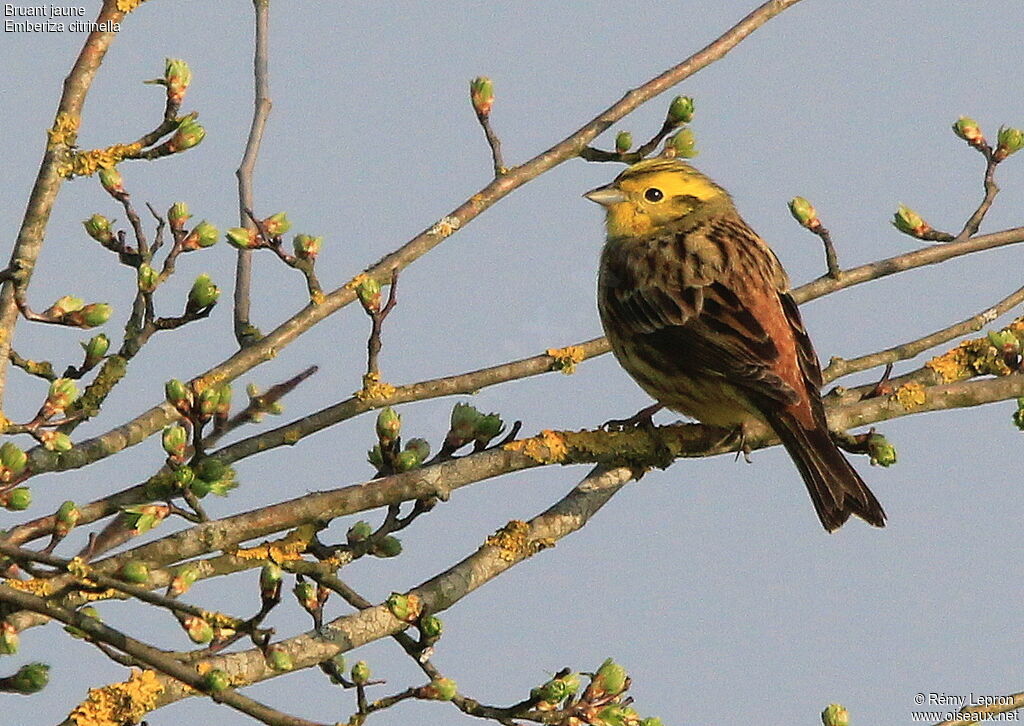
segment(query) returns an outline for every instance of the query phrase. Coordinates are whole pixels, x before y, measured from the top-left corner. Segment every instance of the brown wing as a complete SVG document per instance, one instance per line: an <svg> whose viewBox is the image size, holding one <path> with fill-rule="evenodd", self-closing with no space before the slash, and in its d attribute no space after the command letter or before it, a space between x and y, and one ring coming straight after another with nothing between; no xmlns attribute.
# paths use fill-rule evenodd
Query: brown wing
<svg viewBox="0 0 1024 726"><path fill-rule="evenodd" d="M769 248L740 220L724 219L636 240L607 243L602 266L603 315L645 348L657 350L661 366L667 361L689 375L722 377L756 395L788 405L800 401L802 394L773 371L781 352L761 321L783 309L792 326L804 377L820 380L817 362L793 302L784 291L785 274ZM747 238L751 244L738 245L731 243L738 235Z"/></svg>

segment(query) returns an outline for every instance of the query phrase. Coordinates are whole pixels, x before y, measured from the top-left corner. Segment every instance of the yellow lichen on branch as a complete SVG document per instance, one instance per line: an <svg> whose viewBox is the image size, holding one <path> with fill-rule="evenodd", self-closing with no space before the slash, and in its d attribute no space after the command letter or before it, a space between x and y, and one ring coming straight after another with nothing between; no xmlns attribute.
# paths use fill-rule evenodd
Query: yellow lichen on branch
<svg viewBox="0 0 1024 726"><path fill-rule="evenodd" d="M137 156L141 149L140 143L116 144L103 149L95 149L84 151L72 152L66 160L57 165L57 173L61 176L69 179L76 176L89 176L100 170L113 168L119 161Z"/></svg>
<svg viewBox="0 0 1024 726"><path fill-rule="evenodd" d="M575 372L576 365L584 360L584 351L582 347L578 346L570 346L562 349L548 349L545 353L555 359L552 365L552 369L560 371L565 374L569 375Z"/></svg>
<svg viewBox="0 0 1024 726"><path fill-rule="evenodd" d="M381 381L379 372L372 372L363 376L363 388L353 394L358 400L365 402L385 400L395 394L396 387L388 383Z"/></svg>
<svg viewBox="0 0 1024 726"><path fill-rule="evenodd" d="M299 559L306 550L316 531L314 525L303 525L289 532L284 538L247 548L235 547L227 551L227 553L242 560L265 560L280 563Z"/></svg>
<svg viewBox="0 0 1024 726"><path fill-rule="evenodd" d="M530 525L522 520L511 520L503 527L487 538L484 545L497 548L499 558L507 562L514 562L529 557L538 552L554 545L554 540L547 538L529 539Z"/></svg>
<svg viewBox="0 0 1024 726"><path fill-rule="evenodd" d="M130 13L146 0L117 0L116 6L119 11L126 13Z"/></svg>
<svg viewBox="0 0 1024 726"><path fill-rule="evenodd" d="M165 690L153 670L133 670L133 674L128 681L109 685L102 688L90 689L87 699L76 707L69 715L69 720L77 726L120 726L139 723L145 714L156 708L158 696Z"/></svg>
<svg viewBox="0 0 1024 726"><path fill-rule="evenodd" d="M926 402L926 393L925 388L922 384L915 382L911 382L899 387L894 394L895 398L905 410L911 410L920 406Z"/></svg>
<svg viewBox="0 0 1024 726"><path fill-rule="evenodd" d="M48 148L65 147L73 147L77 142L77 135L80 123L80 117L76 115L72 115L62 111L58 115L52 128L47 130L48 140Z"/></svg>
<svg viewBox="0 0 1024 726"><path fill-rule="evenodd" d="M26 580L12 579L3 579L3 584L13 589L42 597L50 596L55 590L53 582L47 579L33 578Z"/></svg>
<svg viewBox="0 0 1024 726"><path fill-rule="evenodd" d="M992 342L1005 337L1018 352L1024 343L1024 319L1017 319L1001 330L988 336L964 341L951 350L928 361L925 366L936 372L945 384L967 379L979 375L1004 376L1014 372L1007 363L1006 353Z"/></svg>

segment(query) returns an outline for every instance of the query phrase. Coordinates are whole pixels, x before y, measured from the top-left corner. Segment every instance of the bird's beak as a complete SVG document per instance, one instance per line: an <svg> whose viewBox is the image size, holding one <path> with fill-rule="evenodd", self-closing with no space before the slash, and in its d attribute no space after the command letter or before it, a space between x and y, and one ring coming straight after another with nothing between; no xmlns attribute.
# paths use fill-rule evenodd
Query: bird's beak
<svg viewBox="0 0 1024 726"><path fill-rule="evenodd" d="M627 201L627 198L623 192L613 185L605 185L589 191L583 195L584 198L606 207Z"/></svg>

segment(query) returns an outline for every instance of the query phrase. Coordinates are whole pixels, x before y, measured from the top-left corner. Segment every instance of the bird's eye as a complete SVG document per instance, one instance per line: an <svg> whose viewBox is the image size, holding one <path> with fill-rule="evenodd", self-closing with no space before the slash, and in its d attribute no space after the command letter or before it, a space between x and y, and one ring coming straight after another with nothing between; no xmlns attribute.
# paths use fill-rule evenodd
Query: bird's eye
<svg viewBox="0 0 1024 726"><path fill-rule="evenodd" d="M644 193L644 197L647 201L652 202L657 202L661 201L664 197L663 193L660 189L653 187L647 189Z"/></svg>

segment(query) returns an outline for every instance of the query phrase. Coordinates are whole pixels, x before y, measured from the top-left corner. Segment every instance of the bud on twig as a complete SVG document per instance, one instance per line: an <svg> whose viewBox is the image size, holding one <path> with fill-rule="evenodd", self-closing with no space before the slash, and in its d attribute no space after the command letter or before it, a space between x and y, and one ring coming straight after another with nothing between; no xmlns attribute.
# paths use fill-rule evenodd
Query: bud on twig
<svg viewBox="0 0 1024 726"><path fill-rule="evenodd" d="M8 441L0 446L0 483L8 483L12 481L24 471L27 463L27 454L12 442Z"/></svg>
<svg viewBox="0 0 1024 726"><path fill-rule="evenodd" d="M633 143L632 133L626 131L622 131L617 134L615 141L615 150L619 153L625 153L632 147Z"/></svg>
<svg viewBox="0 0 1024 726"><path fill-rule="evenodd" d="M177 231L183 230L186 223L191 217L187 203L183 202L176 202L168 209L168 221L172 230Z"/></svg>
<svg viewBox="0 0 1024 726"><path fill-rule="evenodd" d="M793 198L789 203L789 208L793 217L802 226L811 231L817 230L822 225L814 207L807 199L798 196Z"/></svg>
<svg viewBox="0 0 1024 726"><path fill-rule="evenodd" d="M165 73L164 80L166 85L168 100L176 105L180 105L183 100L186 91L191 81L191 71L189 66L184 60L167 58L165 65Z"/></svg>
<svg viewBox="0 0 1024 726"><path fill-rule="evenodd" d="M821 716L823 726L849 726L849 715L846 709L839 704L831 704L822 711Z"/></svg>
<svg viewBox="0 0 1024 726"><path fill-rule="evenodd" d="M204 127L196 120L194 116L189 116L182 119L175 133L167 143L167 149L172 153L178 153L197 146L204 138L206 133Z"/></svg>
<svg viewBox="0 0 1024 726"><path fill-rule="evenodd" d="M371 315L380 311L381 295L381 287L379 282L375 278L369 277L365 277L356 288L356 292L361 304L366 312Z"/></svg>
<svg viewBox="0 0 1024 726"><path fill-rule="evenodd" d="M108 352L110 343L109 339L106 335L102 333L92 337L89 341L80 343L84 349L85 355L84 367L90 368L96 365Z"/></svg>
<svg viewBox="0 0 1024 726"><path fill-rule="evenodd" d="M494 94L493 83L489 77L477 77L470 82L471 103L478 117L485 118L489 116L494 102Z"/></svg>
<svg viewBox="0 0 1024 726"><path fill-rule="evenodd" d="M998 134L997 146L993 154L993 161L1000 161L1004 160L1009 156L1024 148L1024 131L1016 128L1008 127L1000 127Z"/></svg>
<svg viewBox="0 0 1024 726"><path fill-rule="evenodd" d="M255 249L261 246L260 240L256 230L239 227L228 229L226 233L227 242L237 249Z"/></svg>
<svg viewBox="0 0 1024 726"><path fill-rule="evenodd" d="M902 204L900 204L897 211L894 216L892 223L899 231L914 237L920 238L932 230L932 227L919 215L913 210Z"/></svg>
<svg viewBox="0 0 1024 726"><path fill-rule="evenodd" d="M83 222L86 231L89 236L103 245L108 247L116 244L116 240L111 229L111 221L102 215L95 214Z"/></svg>
<svg viewBox="0 0 1024 726"><path fill-rule="evenodd" d="M138 289L144 293L152 293L156 288L159 278L159 273L150 265L146 263L141 263L137 271L137 279Z"/></svg>
<svg viewBox="0 0 1024 726"><path fill-rule="evenodd" d="M26 487L19 487L7 492L3 495L4 499L3 504L4 508L10 511L24 511L31 505L32 499L31 490Z"/></svg>
<svg viewBox="0 0 1024 726"><path fill-rule="evenodd" d="M217 242L220 233L216 227L205 220L203 220L185 237L181 244L183 250L188 251L209 247L213 245Z"/></svg>
<svg viewBox="0 0 1024 726"><path fill-rule="evenodd" d="M98 169L98 175L100 182L104 189L116 199L125 194L125 190L123 184L123 179L120 173L115 166Z"/></svg>
<svg viewBox="0 0 1024 726"><path fill-rule="evenodd" d="M202 274L196 278L188 296L186 307L186 314L193 314L210 307L216 303L220 294L220 290L212 281L208 274Z"/></svg>
<svg viewBox="0 0 1024 726"><path fill-rule="evenodd" d="M263 220L261 224L266 233L272 237L279 237L284 234L290 229L292 225L285 212L279 212Z"/></svg>
<svg viewBox="0 0 1024 726"><path fill-rule="evenodd" d="M670 104L667 115L667 119L670 123L678 125L688 123L692 120L694 113L694 103L692 97L682 96L676 96Z"/></svg>
<svg viewBox="0 0 1024 726"><path fill-rule="evenodd" d="M293 248L295 255L301 259L315 260L321 249L323 237L304 234L297 234L293 240Z"/></svg>
<svg viewBox="0 0 1024 726"><path fill-rule="evenodd" d="M952 129L955 135L966 141L971 145L976 147L980 147L984 145L986 141L979 126L975 120L966 116L962 116L953 124Z"/></svg>
<svg viewBox="0 0 1024 726"><path fill-rule="evenodd" d="M666 143L664 154L669 157L692 158L696 157L699 153L695 145L695 137L693 131L688 128L684 128L668 139Z"/></svg>

